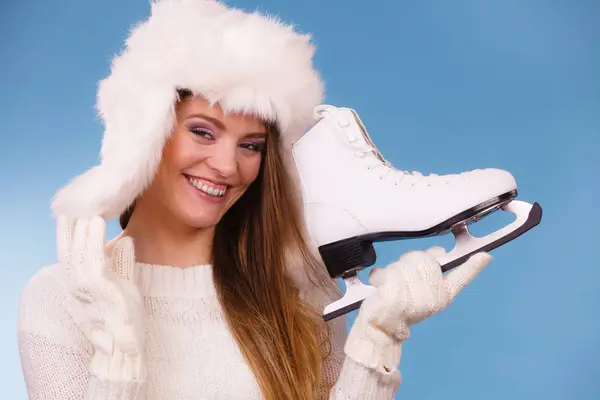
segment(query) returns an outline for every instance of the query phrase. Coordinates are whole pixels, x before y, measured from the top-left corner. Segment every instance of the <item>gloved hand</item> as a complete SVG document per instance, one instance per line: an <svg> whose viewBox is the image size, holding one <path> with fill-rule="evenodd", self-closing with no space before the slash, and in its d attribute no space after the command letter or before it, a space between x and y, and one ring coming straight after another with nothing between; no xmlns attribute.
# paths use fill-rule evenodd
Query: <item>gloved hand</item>
<svg viewBox="0 0 600 400"><path fill-rule="evenodd" d="M137 279L134 250L132 239L128 237L122 238L114 245L111 258L105 255L106 237L106 228L104 220L100 217L71 220L61 216L57 222L57 240L59 261L65 269L69 296L66 306L68 311L95 350L90 367L90 374L104 381L144 381L146 374L143 360L144 328L143 318L144 312L143 299L135 283Z"/></svg>
<svg viewBox="0 0 600 400"><path fill-rule="evenodd" d="M358 363L385 373L395 371L401 359L401 343L409 337L409 326L418 323L444 310L461 291L479 274L492 258L488 253L477 253L463 264L444 274L436 258L446 253L442 247L433 247L425 252L419 251L408 252L395 262L383 269L374 269L369 278L369 283L377 288L376 292L364 301L346 342L345 351L348 356Z"/></svg>

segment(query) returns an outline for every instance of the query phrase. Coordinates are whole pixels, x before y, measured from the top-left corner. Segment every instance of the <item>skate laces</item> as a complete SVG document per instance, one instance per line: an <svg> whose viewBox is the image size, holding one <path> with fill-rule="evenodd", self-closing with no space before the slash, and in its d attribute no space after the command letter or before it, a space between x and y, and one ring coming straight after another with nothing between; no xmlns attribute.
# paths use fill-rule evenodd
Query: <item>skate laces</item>
<svg viewBox="0 0 600 400"><path fill-rule="evenodd" d="M384 180L389 180L397 185L407 177L411 177L411 185L413 186L429 177L435 177L439 174L432 173L426 175L418 171L411 171L396 169L390 162L385 159L372 140L359 116L356 111L350 108L342 108L326 105L322 105L315 108L315 118L322 118L325 114L329 114L337 123L341 127L345 137L347 145L351 147L354 151L356 156L364 159L367 170L371 171L378 174L379 179ZM353 121L348 121L348 117L340 117L340 111L344 111L349 112L352 116ZM360 132L357 136L353 131L352 126L353 122L358 126ZM429 185L431 185L431 181L427 180Z"/></svg>
<svg viewBox="0 0 600 400"><path fill-rule="evenodd" d="M362 158L369 155L366 159L366 166L369 171L377 172L380 179L392 179L396 185L407 176L418 178L413 184L421 179L426 178L424 174L418 171L413 171L401 170L394 167L389 161L385 159L372 140L360 118L354 110L350 110L354 116L355 120L360 128L364 141L360 141L355 137L347 134L348 141L356 151L356 155ZM427 176L433 177L438 175L432 173Z"/></svg>
<svg viewBox="0 0 600 400"><path fill-rule="evenodd" d="M396 168L387 160L380 156L380 153L377 148L366 144L355 145L357 150L355 154L359 157L364 157L368 154L374 156L368 158L366 166L369 171L377 172L380 179L393 179L394 183L398 183L407 176L410 176L418 178L425 178L424 174L418 171L401 170ZM435 176L435 174L430 174L430 176Z"/></svg>

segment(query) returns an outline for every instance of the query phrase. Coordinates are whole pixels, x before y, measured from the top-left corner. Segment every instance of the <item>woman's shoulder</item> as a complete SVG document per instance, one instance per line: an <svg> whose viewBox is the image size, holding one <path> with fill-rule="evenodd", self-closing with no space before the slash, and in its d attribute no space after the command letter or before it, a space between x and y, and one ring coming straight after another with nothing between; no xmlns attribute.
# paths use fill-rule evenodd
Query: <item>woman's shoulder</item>
<svg viewBox="0 0 600 400"><path fill-rule="evenodd" d="M91 347L77 326L72 310L68 305L72 298L67 289L64 269L62 265L56 264L43 266L29 279L22 290L18 313L17 336L20 350L27 363L40 362L35 357L55 357L59 358L71 356L76 357L91 351Z"/></svg>
<svg viewBox="0 0 600 400"><path fill-rule="evenodd" d="M47 295L55 295L63 293L66 295L64 269L61 264L56 263L49 265L45 265L32 275L26 283L22 292L21 299L26 300L30 298L44 298L48 300Z"/></svg>
<svg viewBox="0 0 600 400"><path fill-rule="evenodd" d="M24 287L21 294L19 308L19 326L26 328L51 320L60 320L59 316L64 313L64 303L68 296L65 284L63 267L58 264L47 265L38 270L27 282ZM48 318L53 316L57 318Z"/></svg>

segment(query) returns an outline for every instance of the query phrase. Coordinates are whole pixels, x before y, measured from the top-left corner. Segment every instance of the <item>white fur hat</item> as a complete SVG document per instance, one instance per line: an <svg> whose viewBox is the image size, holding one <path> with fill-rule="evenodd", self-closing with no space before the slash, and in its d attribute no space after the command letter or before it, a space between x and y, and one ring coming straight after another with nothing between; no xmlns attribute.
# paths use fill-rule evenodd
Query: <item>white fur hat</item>
<svg viewBox="0 0 600 400"><path fill-rule="evenodd" d="M152 3L150 18L133 29L122 52L113 61L110 75L99 83L97 107L105 128L102 144L100 164L77 177L55 195L51 206L54 214L72 217L101 216L107 219L117 217L127 209L152 181L162 156L163 147L172 132L177 89L187 89L222 107L224 111L249 113L277 123L282 134L284 146L288 146L300 137L313 122L313 109L322 101L323 84L312 63L314 49L309 36L295 32L292 26L280 22L277 18L230 8L215 0L158 0Z"/></svg>

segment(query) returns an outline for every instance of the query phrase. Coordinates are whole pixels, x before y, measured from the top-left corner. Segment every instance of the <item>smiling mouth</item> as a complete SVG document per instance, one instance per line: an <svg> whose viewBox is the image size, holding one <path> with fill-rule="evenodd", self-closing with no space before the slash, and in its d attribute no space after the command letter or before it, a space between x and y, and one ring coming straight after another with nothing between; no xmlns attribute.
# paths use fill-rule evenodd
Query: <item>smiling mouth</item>
<svg viewBox="0 0 600 400"><path fill-rule="evenodd" d="M189 182L193 186L200 191L210 196L217 197L223 197L225 194L227 189L227 185L220 184L216 184L212 182L199 178L189 176L185 175Z"/></svg>

